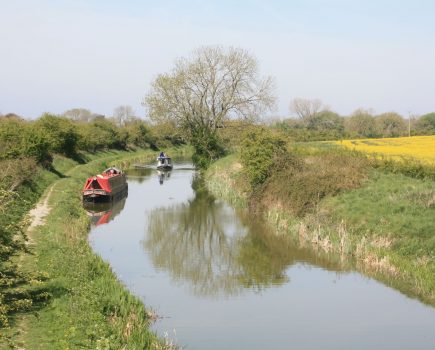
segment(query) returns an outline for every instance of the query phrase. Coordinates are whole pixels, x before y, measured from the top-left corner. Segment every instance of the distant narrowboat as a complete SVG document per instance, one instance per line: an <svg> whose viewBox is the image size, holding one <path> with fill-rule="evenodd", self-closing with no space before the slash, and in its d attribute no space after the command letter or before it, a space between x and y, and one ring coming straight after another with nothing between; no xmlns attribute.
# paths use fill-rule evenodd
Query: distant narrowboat
<svg viewBox="0 0 435 350"><path fill-rule="evenodd" d="M88 201L111 201L115 199L119 198L125 195L128 190L128 186L125 174L120 170L114 167L110 167L100 174L91 177L87 179L83 189L83 200Z"/></svg>
<svg viewBox="0 0 435 350"><path fill-rule="evenodd" d="M171 158L165 155L160 155L157 159L157 169L162 170L171 170L173 167Z"/></svg>

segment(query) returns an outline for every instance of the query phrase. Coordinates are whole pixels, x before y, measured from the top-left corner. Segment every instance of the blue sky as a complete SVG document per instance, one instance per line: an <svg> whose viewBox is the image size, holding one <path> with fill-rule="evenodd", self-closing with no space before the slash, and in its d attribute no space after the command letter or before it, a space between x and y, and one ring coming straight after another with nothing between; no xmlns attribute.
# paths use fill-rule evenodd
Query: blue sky
<svg viewBox="0 0 435 350"><path fill-rule="evenodd" d="M44 112L61 113L70 108L87 108L109 116L118 105L131 105L139 116L144 116L145 111L140 102L157 74L169 71L177 57L187 56L195 48L205 45L237 46L249 50L259 61L261 74L274 76L278 101L275 114L285 117L289 115L288 105L293 98L318 98L341 114L348 114L360 107L371 108L376 112L396 111L406 116L409 112L419 114L435 111L435 1L423 0L327 0L210 1L68 0L18 0L12 1L0 0L0 113L14 112L33 119Z"/></svg>

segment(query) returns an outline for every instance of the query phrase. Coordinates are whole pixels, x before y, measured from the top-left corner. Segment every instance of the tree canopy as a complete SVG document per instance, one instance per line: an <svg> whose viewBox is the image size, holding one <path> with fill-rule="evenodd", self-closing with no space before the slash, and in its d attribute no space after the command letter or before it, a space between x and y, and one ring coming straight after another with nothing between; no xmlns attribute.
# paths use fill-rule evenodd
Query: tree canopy
<svg viewBox="0 0 435 350"><path fill-rule="evenodd" d="M275 98L272 92L273 88L273 81L271 77L259 77L257 61L252 55L243 49L231 47L227 49L216 47L203 47L193 52L191 57L178 59L171 72L159 75L152 84L151 89L144 99L143 104L148 110L149 118L155 122L173 122L182 129L195 148L195 155L198 165L205 166L212 160L220 156L223 150L217 134L217 129L223 127L225 122L231 119L238 119L253 120L261 114L274 106Z"/></svg>

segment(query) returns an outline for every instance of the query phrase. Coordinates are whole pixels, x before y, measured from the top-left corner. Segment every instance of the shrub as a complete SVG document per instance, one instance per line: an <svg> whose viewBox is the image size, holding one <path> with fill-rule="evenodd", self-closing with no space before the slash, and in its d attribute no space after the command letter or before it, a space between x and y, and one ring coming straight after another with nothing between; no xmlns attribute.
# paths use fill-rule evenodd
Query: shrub
<svg viewBox="0 0 435 350"><path fill-rule="evenodd" d="M192 156L192 160L195 165L201 169L207 169L211 162L216 160L223 156L225 152L222 142L218 135L215 133L211 133L206 129L202 129L193 136L191 140L192 144L194 148L194 153Z"/></svg>
<svg viewBox="0 0 435 350"><path fill-rule="evenodd" d="M48 141L49 148L52 152L59 153L69 156L74 156L77 151L77 147L79 136L77 129L73 123L73 122L66 118L56 116L46 113L34 123L34 130L38 133L45 135Z"/></svg>
<svg viewBox="0 0 435 350"><path fill-rule="evenodd" d="M49 143L47 138L40 129L36 128L34 124L27 122L20 118L0 118L0 159L34 158L39 163L51 163L51 157L49 153Z"/></svg>
<svg viewBox="0 0 435 350"><path fill-rule="evenodd" d="M118 130L119 128L112 122L103 118L98 118L89 123L80 124L79 129L80 136L79 147L81 149L94 152L102 149L117 148L124 143L120 139Z"/></svg>
<svg viewBox="0 0 435 350"><path fill-rule="evenodd" d="M422 135L435 135L435 112L431 113L429 113L422 116L417 120L416 124L416 128L417 134Z"/></svg>
<svg viewBox="0 0 435 350"><path fill-rule="evenodd" d="M282 139L272 134L272 132L266 129L262 128L257 130L249 131L243 139L241 153L241 162L244 168L244 171L252 187L255 187L265 182L269 175L274 164L280 162L280 158L286 153L286 142Z"/></svg>
<svg viewBox="0 0 435 350"><path fill-rule="evenodd" d="M128 143L143 148L150 147L154 149L157 149L156 145L156 141L150 130L143 121L139 120L135 120L126 126L126 128L128 131Z"/></svg>
<svg viewBox="0 0 435 350"><path fill-rule="evenodd" d="M288 154L282 158L282 162L275 164L270 176L260 189L256 195L255 201L260 201L260 203L266 205L272 202L286 209L294 215L301 216L315 208L322 198L335 195L343 191L359 187L366 176L368 165L367 160L363 157L359 157L347 152L331 152L327 154L312 156L303 159L291 154Z"/></svg>

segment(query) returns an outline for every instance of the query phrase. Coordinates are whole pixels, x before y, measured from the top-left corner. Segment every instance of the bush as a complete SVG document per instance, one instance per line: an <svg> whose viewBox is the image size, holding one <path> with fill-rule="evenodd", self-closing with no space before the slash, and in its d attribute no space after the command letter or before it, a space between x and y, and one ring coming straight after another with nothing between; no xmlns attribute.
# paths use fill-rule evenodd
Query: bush
<svg viewBox="0 0 435 350"><path fill-rule="evenodd" d="M415 159L411 158L403 158L399 160L390 159L385 157L380 158L378 157L369 157L370 164L375 168L381 169L387 172L390 172L396 174L403 174L403 175L419 179L429 179L435 182L435 166L428 164L422 163Z"/></svg>
<svg viewBox="0 0 435 350"><path fill-rule="evenodd" d="M72 156L76 155L79 136L77 129L73 122L66 118L56 116L46 113L34 123L34 129L36 133L44 135L47 138L50 151L68 156Z"/></svg>
<svg viewBox="0 0 435 350"><path fill-rule="evenodd" d="M363 157L359 157L347 152L331 152L327 154L312 156L303 159L291 154L288 154L282 158L282 162L275 164L270 176L256 194L256 198L252 202L259 202L266 205L272 202L286 209L296 216L302 216L315 208L323 197L336 195L343 191L359 187L366 177L368 166L367 160Z"/></svg>
<svg viewBox="0 0 435 350"><path fill-rule="evenodd" d="M125 136L121 138L118 131L119 128L112 122L103 118L93 119L92 123L84 123L79 125L80 140L78 145L80 149L94 152L98 150L113 148L126 148L126 141Z"/></svg>
<svg viewBox="0 0 435 350"><path fill-rule="evenodd" d="M39 163L45 164L51 162L51 157L49 153L49 143L47 138L40 129L36 128L34 124L27 122L20 118L0 118L0 159L34 158Z"/></svg>
<svg viewBox="0 0 435 350"><path fill-rule="evenodd" d="M241 153L241 162L244 168L244 171L252 187L255 187L262 184L269 176L273 165L280 162L280 158L286 153L286 142L282 139L272 134L272 132L266 129L262 128L257 130L249 131L243 139Z"/></svg>
<svg viewBox="0 0 435 350"><path fill-rule="evenodd" d="M150 147L156 150L157 149L155 137L152 134L150 129L146 125L143 121L139 120L135 120L126 126L128 133L128 143L138 147L145 148Z"/></svg>
<svg viewBox="0 0 435 350"><path fill-rule="evenodd" d="M422 116L417 120L416 125L416 130L418 135L435 135L435 112L431 113L429 113Z"/></svg>
<svg viewBox="0 0 435 350"><path fill-rule="evenodd" d="M210 133L205 129L198 132L193 136L191 141L194 148L194 153L192 156L192 160L195 165L201 169L207 169L211 162L216 160L223 156L225 152L222 142L217 134Z"/></svg>

